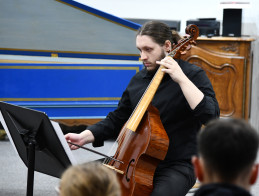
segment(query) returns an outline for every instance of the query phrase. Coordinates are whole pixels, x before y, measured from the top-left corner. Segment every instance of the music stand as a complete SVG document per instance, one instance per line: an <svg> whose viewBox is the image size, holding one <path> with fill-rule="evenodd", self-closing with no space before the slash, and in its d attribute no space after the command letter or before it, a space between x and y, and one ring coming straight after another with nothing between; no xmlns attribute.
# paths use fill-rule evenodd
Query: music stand
<svg viewBox="0 0 259 196"><path fill-rule="evenodd" d="M34 171L36 171L59 178L66 168L72 164L77 164L59 126L57 122L51 122L46 114L42 112L18 106L10 104L4 102L0 102L0 120L8 136L16 151L28 169L27 180L27 196L33 196Z"/></svg>

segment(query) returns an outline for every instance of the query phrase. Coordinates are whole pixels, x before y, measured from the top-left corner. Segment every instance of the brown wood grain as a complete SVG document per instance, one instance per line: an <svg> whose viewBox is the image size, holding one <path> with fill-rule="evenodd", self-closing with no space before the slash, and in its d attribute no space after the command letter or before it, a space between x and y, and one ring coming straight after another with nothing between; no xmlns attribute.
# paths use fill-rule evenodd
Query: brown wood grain
<svg viewBox="0 0 259 196"><path fill-rule="evenodd" d="M251 45L254 40L253 38L238 38L218 37L213 38L198 38L197 42L197 46L193 46L184 56L183 54L181 58L203 68L206 72L213 86L219 105L221 113L221 117L232 117L243 118L247 120L250 118L250 108L252 67L251 59L253 51Z"/></svg>

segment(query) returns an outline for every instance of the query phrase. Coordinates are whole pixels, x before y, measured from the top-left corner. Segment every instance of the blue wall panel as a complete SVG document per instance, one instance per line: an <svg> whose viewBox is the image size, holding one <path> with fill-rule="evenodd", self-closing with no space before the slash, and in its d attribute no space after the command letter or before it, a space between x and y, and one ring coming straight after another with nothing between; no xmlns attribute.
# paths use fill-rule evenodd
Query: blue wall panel
<svg viewBox="0 0 259 196"><path fill-rule="evenodd" d="M0 70L1 79L0 92L0 101L3 101L22 106L27 107L45 112L50 118L97 118L104 117L111 111L115 109L120 98L123 92L133 75L134 75L142 68L142 64L67 64L32 64L0 63Z"/></svg>

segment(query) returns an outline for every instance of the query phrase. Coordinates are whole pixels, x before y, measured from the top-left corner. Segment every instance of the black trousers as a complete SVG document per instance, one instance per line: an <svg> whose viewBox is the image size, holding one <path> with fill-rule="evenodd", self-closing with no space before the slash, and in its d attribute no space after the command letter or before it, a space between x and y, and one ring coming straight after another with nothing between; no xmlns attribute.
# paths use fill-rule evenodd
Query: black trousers
<svg viewBox="0 0 259 196"><path fill-rule="evenodd" d="M185 196L191 188L192 188L196 181L196 179L194 171L191 167L189 167L182 165L177 165L173 166L160 168L157 169L154 176L154 188L152 193L151 196Z"/></svg>

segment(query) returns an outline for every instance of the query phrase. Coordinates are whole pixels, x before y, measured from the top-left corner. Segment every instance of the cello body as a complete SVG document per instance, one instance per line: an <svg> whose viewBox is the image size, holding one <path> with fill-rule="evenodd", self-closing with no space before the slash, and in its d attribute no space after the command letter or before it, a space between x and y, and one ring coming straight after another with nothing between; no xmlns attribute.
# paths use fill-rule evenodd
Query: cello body
<svg viewBox="0 0 259 196"><path fill-rule="evenodd" d="M140 196L150 195L152 191L153 187L153 176L156 168L160 161L164 159L166 155L169 143L168 137L165 131L159 116L158 110L154 107L150 105L143 118L139 125L138 131L134 132L126 128L127 123L126 123L119 135L121 144L118 148L115 154L114 158L119 160L123 160L123 164L119 162L111 161L110 165L123 172L124 174L117 172L117 176L121 185L122 196L129 196L133 195L136 196ZM129 149L128 144L131 144Z"/></svg>

